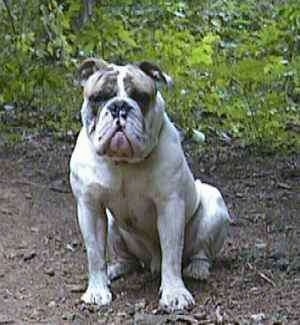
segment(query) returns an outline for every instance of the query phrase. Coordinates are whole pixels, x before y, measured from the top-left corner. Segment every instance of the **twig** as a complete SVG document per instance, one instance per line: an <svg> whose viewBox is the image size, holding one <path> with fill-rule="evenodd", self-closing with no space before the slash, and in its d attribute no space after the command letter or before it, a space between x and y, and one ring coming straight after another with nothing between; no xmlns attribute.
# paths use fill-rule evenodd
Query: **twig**
<svg viewBox="0 0 300 325"><path fill-rule="evenodd" d="M93 14L93 2L95 1L91 0L83 0L84 6L84 11L82 21L83 19L83 25L85 24L89 21Z"/></svg>
<svg viewBox="0 0 300 325"><path fill-rule="evenodd" d="M7 13L9 17L10 23L14 34L17 35L17 33L14 23L14 19L11 13L11 11L8 3L7 0L3 0L4 5L6 9Z"/></svg>
<svg viewBox="0 0 300 325"><path fill-rule="evenodd" d="M274 287L276 287L276 285L274 281L273 281L266 275L260 271L257 270L251 263L247 263L248 268L253 271L257 274L264 280L270 284Z"/></svg>

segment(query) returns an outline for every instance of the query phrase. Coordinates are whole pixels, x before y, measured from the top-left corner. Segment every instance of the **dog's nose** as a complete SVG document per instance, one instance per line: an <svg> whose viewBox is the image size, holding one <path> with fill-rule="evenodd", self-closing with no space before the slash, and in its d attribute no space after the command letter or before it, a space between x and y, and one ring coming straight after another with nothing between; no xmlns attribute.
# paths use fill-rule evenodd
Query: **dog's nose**
<svg viewBox="0 0 300 325"><path fill-rule="evenodd" d="M126 118L128 113L132 107L125 101L114 101L114 102L110 104L108 108L114 119L119 117L124 119Z"/></svg>

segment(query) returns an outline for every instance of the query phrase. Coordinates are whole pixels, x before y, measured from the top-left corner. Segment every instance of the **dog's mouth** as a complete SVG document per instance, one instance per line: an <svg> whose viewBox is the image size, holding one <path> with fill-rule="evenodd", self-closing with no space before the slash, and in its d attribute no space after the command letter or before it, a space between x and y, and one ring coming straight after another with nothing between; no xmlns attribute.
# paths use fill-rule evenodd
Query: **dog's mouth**
<svg viewBox="0 0 300 325"><path fill-rule="evenodd" d="M138 116L136 116L133 114L125 119L121 117L114 118L100 119L92 136L96 151L98 155L110 157L112 160L132 162L141 159L146 145L147 138L145 129L144 120Z"/></svg>
<svg viewBox="0 0 300 325"><path fill-rule="evenodd" d="M107 147L106 154L111 157L120 157L129 158L133 156L133 150L130 142L126 134L125 129L120 126L118 126L115 131L112 135L108 143Z"/></svg>

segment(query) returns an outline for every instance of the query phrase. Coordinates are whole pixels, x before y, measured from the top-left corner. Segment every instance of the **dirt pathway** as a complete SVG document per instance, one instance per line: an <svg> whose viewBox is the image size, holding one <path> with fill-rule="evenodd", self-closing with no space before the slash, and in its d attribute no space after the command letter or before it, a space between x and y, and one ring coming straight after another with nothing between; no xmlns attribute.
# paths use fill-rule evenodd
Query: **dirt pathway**
<svg viewBox="0 0 300 325"><path fill-rule="evenodd" d="M229 148L216 154L212 154L190 160L195 175L219 187L224 195L235 220L223 254L214 267L211 277L207 283L193 281L187 282L198 304L189 314L165 316L157 311L159 281L147 272L137 272L113 283L114 300L111 306L99 309L80 303L79 299L86 282L86 266L85 253L76 219L74 203L67 180L69 158L71 149L68 144L52 145L45 140L22 146L12 151L0 151L0 324L95 324L163 324L167 322L182 324L208 324L216 321L254 323L261 319L263 324L300 324L300 212L298 191L300 181L299 166L293 157L283 159L243 157L239 154L228 155Z"/></svg>

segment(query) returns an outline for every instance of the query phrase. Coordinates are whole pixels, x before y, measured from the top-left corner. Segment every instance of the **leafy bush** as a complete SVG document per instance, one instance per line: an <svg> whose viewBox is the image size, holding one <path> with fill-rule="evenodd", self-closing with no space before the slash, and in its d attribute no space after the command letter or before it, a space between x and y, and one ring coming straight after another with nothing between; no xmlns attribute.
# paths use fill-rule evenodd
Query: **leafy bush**
<svg viewBox="0 0 300 325"><path fill-rule="evenodd" d="M135 1L102 1L93 7L93 15L86 24L82 24L83 3L78 1L41 0L38 7L34 0L3 0L0 7L2 50L0 54L0 107L1 131L7 134L24 134L44 131L60 135L71 131L76 132L79 128L80 89L74 85L74 73L79 62L86 56L100 56L107 60L121 63L148 59L158 63L174 78L176 87L172 92L166 92L169 112L175 122L189 133L193 129L201 129L206 133L229 136L240 139L244 144L265 150L297 150L299 146L299 109L300 87L299 77L300 69L300 6L297 0L284 1L248 0L242 2L237 0L199 1Z"/></svg>

